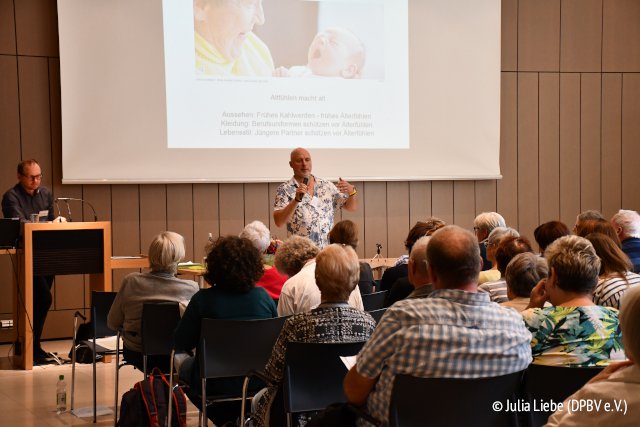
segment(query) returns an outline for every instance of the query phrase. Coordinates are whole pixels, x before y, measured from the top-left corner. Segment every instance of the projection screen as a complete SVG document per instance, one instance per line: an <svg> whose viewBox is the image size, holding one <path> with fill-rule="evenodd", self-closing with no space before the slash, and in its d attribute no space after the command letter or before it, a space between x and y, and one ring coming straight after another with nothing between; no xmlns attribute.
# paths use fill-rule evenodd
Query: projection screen
<svg viewBox="0 0 640 427"><path fill-rule="evenodd" d="M62 105L63 183L275 182L290 178L289 153L294 147L307 147L313 156L315 174L330 179L383 180L499 179L500 59L500 0L58 0Z"/></svg>

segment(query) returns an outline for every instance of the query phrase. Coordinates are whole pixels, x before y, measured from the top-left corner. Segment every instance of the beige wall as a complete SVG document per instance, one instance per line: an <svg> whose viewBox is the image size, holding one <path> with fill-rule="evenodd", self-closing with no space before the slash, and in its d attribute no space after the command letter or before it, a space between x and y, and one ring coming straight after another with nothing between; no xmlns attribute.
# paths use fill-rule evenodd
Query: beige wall
<svg viewBox="0 0 640 427"><path fill-rule="evenodd" d="M476 213L495 209L503 214L509 223L530 237L536 224L558 218L571 226L578 211L597 208L609 216L622 207L640 210L640 166L640 0L502 0L502 90L501 151L502 181L360 182L361 207L357 212L343 214L361 225L360 256L373 256L376 242L383 244L383 256L397 256L403 252L402 242L411 224L431 214L469 228ZM46 175L43 184L53 189L55 196L81 197L95 204L100 220L112 220L114 255L144 253L152 235L167 228L185 235L189 259L200 259L208 232L218 235L238 232L246 222L257 219L267 223L279 238L287 234L273 225L270 213L275 184L79 185L61 185L60 92L56 8L54 0L0 0L0 188L6 189L15 183L15 166L21 158L39 158ZM45 329L46 336L68 336L71 331L71 314L86 304L86 288L81 277L59 277L56 282L54 305ZM11 312L12 270L8 256L0 256L0 315ZM420 26L420 18L411 14L410 0L410 26ZM411 111L411 121L420 121L421 111ZM116 288L125 272L118 272L113 280ZM79 207L74 206L76 220L80 219ZM411 80L421 78L413 72Z"/></svg>

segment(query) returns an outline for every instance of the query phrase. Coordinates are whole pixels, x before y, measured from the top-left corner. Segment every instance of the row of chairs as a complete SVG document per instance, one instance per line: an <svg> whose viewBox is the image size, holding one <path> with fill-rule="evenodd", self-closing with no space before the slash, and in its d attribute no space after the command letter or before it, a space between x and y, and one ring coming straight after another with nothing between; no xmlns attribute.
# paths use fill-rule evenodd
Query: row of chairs
<svg viewBox="0 0 640 427"><path fill-rule="evenodd" d="M424 425L425 416L431 425L468 425L473 416L473 424L490 425L514 425L514 412L494 411L490 407L494 401L515 402L518 397L530 402L536 400L561 402L599 372L599 368L564 368L530 365L522 383L523 373L518 373L496 378L468 379L417 378L399 375L395 382L390 413L391 426L404 426ZM201 391L203 397L200 423L206 425L208 404L219 401L241 400L240 420L246 418L246 402L249 397L247 373L261 370L265 365L286 318L238 321L217 319L203 319L201 327L200 353ZM346 401L341 385L347 370L338 357L357 355L364 342L343 344L289 343L285 360L284 391L285 411L290 424L292 414L320 410L332 403ZM172 336L166 332L174 330L179 320L179 309L176 303L154 303L144 305L142 326L143 356L171 354L171 374L174 370ZM92 316L95 338L114 334L103 324L116 293L95 291L92 295ZM242 393L236 396L206 396L207 379L245 377ZM526 416L531 427L543 426L550 413L532 411ZM117 415L119 351L116 351L115 421ZM95 358L93 369L94 423L96 422ZM71 403L73 410L75 363L72 368ZM375 317L382 316L384 309L370 313ZM170 374L170 387L174 386L174 377ZM466 410L459 410L462 401ZM478 422L481 416L487 422ZM524 383L524 393L520 388Z"/></svg>

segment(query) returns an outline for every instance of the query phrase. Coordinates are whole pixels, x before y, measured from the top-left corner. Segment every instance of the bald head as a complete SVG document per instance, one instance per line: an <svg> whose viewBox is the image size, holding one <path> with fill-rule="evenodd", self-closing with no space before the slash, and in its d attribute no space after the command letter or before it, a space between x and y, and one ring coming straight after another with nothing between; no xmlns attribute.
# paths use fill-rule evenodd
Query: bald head
<svg viewBox="0 0 640 427"><path fill-rule="evenodd" d="M427 261L435 289L474 289L477 285L478 276L482 265L478 244L475 236L468 231L457 226L446 226L434 233L427 247Z"/></svg>
<svg viewBox="0 0 640 427"><path fill-rule="evenodd" d="M429 284L430 280L428 273L426 251L431 236L423 236L415 242L411 251L408 264L408 277L411 284L417 288Z"/></svg>
<svg viewBox="0 0 640 427"><path fill-rule="evenodd" d="M290 154L290 159L289 166L293 169L294 175L298 180L302 180L305 177L310 177L312 170L312 162L310 154L306 149L302 148L295 148Z"/></svg>

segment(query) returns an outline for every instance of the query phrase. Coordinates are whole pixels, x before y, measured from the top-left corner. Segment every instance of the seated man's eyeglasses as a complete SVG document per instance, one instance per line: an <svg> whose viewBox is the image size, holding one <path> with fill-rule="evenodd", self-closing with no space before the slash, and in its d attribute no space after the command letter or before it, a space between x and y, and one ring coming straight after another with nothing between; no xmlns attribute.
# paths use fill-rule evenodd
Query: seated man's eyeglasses
<svg viewBox="0 0 640 427"><path fill-rule="evenodd" d="M44 174L34 175L26 175L22 174L22 176L31 180L32 181L38 181L42 179L43 175Z"/></svg>

